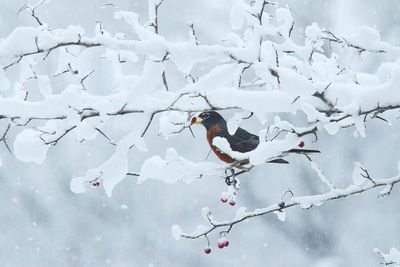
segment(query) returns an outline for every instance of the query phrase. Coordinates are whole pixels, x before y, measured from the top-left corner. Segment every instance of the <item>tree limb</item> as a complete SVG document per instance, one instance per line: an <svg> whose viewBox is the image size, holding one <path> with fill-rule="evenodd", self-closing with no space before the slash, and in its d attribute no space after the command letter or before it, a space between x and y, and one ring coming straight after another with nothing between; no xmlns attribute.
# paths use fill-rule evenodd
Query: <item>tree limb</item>
<svg viewBox="0 0 400 267"><path fill-rule="evenodd" d="M242 222L252 218L266 215L275 212L280 212L286 209L296 206L300 206L303 208L310 208L314 206L318 206L327 201L339 199L369 191L372 189L380 187L386 187L380 194L386 194L390 193L394 185L400 182L400 173L397 176L386 179L374 179L375 183L369 182L359 186L351 185L344 189L334 189L326 193L317 195L298 197L293 197L283 205L280 203L273 204L265 208L257 209L253 211L247 211L237 215L234 219L227 221L222 221L210 220L210 226L204 229L190 233L185 233L181 234L181 237L191 239L195 239L205 237L218 229L228 229L229 232L232 228L232 227Z"/></svg>

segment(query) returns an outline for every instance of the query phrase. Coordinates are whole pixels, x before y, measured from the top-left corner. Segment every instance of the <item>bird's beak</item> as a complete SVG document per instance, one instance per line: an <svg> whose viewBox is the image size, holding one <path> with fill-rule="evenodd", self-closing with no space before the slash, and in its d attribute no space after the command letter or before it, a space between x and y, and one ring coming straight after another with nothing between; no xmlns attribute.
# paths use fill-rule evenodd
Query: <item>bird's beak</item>
<svg viewBox="0 0 400 267"><path fill-rule="evenodd" d="M191 125L196 124L201 124L202 122L204 120L198 117L193 117L191 120Z"/></svg>

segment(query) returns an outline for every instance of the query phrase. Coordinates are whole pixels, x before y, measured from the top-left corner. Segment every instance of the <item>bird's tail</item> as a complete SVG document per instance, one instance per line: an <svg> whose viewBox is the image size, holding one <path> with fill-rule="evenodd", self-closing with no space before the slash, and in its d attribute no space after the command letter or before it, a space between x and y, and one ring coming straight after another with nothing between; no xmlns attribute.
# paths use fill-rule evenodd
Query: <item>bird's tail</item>
<svg viewBox="0 0 400 267"><path fill-rule="evenodd" d="M270 163L285 164L289 164L289 162L281 158L277 158L277 159L270 160L265 163Z"/></svg>
<svg viewBox="0 0 400 267"><path fill-rule="evenodd" d="M308 155L306 154L318 153L322 153L318 150L306 149L292 149L286 152L287 153L303 154ZM286 160L282 158L278 158L267 161L266 163L271 163L284 164L288 164L290 163Z"/></svg>
<svg viewBox="0 0 400 267"><path fill-rule="evenodd" d="M306 149L292 149L288 151L289 153L304 154L320 153L322 153L318 150Z"/></svg>

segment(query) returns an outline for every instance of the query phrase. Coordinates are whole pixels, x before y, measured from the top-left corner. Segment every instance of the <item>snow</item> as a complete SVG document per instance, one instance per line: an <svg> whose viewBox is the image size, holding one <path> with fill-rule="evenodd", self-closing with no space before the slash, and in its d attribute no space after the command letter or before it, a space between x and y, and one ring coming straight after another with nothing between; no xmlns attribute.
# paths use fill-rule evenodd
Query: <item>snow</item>
<svg viewBox="0 0 400 267"><path fill-rule="evenodd" d="M38 27L26 27L24 26L15 28L13 32L5 38L1 40L0 45L0 57L10 57L17 56L24 53L28 53L33 52L38 50L35 43L35 39L37 40L37 44L40 49L44 49L52 47L60 43L72 40L76 41L79 40L79 35L83 36L84 32L83 27L70 25L65 29L56 29L52 31L49 31L46 25Z"/></svg>
<svg viewBox="0 0 400 267"><path fill-rule="evenodd" d="M86 120L78 125L76 129L75 128L76 140L78 140L80 142L91 140L94 140L97 136L99 133L96 129L96 123L93 123L93 121L97 121L92 119L93 120Z"/></svg>
<svg viewBox="0 0 400 267"><path fill-rule="evenodd" d="M80 193L84 192L84 182L96 179L101 178L104 189L107 196L110 197L112 196L112 192L115 186L120 183L129 171L128 168L128 161L127 154L131 147L135 147L140 151L146 151L146 146L142 138L138 137L135 132L131 132L121 139L116 145L116 149L113 155L103 162L102 164L95 168L88 170L84 179L81 177L73 178L71 185L71 190L76 193Z"/></svg>
<svg viewBox="0 0 400 267"><path fill-rule="evenodd" d="M232 90L229 88L220 88L222 89L210 91L207 95L214 105L223 105L231 107L235 107L236 106L245 110L252 111L260 121L261 123L265 123L267 119L265 114L276 112L292 112L297 110L296 105L291 104L295 98L283 91L254 91ZM231 96L228 98L224 97L227 95Z"/></svg>
<svg viewBox="0 0 400 267"><path fill-rule="evenodd" d="M44 96L47 96L52 94L52 89L48 75L39 75L38 78L38 82L41 94Z"/></svg>
<svg viewBox="0 0 400 267"><path fill-rule="evenodd" d="M41 164L45 161L49 145L44 144L44 143L40 138L41 133L32 129L26 129L18 134L13 144L14 149L14 153L17 159L24 162L32 162L37 164Z"/></svg>
<svg viewBox="0 0 400 267"><path fill-rule="evenodd" d="M166 112L161 115L159 121L159 129L160 133L164 136L166 140L172 135L177 133L181 130L183 126L187 125L188 121L188 117L184 114L179 112Z"/></svg>
<svg viewBox="0 0 400 267"><path fill-rule="evenodd" d="M231 44L237 47L243 47L244 43L240 36L237 34L233 32L231 32L222 40L228 45L230 45Z"/></svg>
<svg viewBox="0 0 400 267"><path fill-rule="evenodd" d="M286 219L286 214L285 210L281 210L283 211L274 211L274 213L280 221L284 222Z"/></svg>
<svg viewBox="0 0 400 267"><path fill-rule="evenodd" d="M360 47L364 47L369 48L374 47L374 44L378 46L381 40L380 35L380 34L375 28L369 27L361 27L359 31L355 34L351 36L346 37L346 40L350 43L354 45L356 45Z"/></svg>
<svg viewBox="0 0 400 267"><path fill-rule="evenodd" d="M237 209L235 216L235 218L236 220L242 218L248 214L248 210L244 207L239 207L241 208Z"/></svg>
<svg viewBox="0 0 400 267"><path fill-rule="evenodd" d="M34 27L18 27L13 30L13 32L5 38L1 40L0 45L0 57L11 57L19 54L23 51L35 51L36 47L34 42L35 37L40 35L42 29ZM27 40L34 41L32 42L28 42Z"/></svg>
<svg viewBox="0 0 400 267"><path fill-rule="evenodd" d="M182 181L189 183L196 179L214 175L220 175L223 169L221 165L209 162L192 162L178 155L178 152L173 148L169 148L166 152L165 160L158 156L154 156L148 159L143 163L140 174L138 178L138 184L150 179L162 181L170 184Z"/></svg>
<svg viewBox="0 0 400 267"><path fill-rule="evenodd" d="M276 18L278 23L282 23L278 26L280 32L283 34L285 34L285 37L289 37L287 35L289 32L289 30L292 26L293 22L293 18L291 13L289 9L287 8L277 8L276 11Z"/></svg>
<svg viewBox="0 0 400 267"><path fill-rule="evenodd" d="M85 177L74 177L70 182L70 190L75 193L77 194L82 193L84 193L86 190L85 184L87 183L87 178Z"/></svg>
<svg viewBox="0 0 400 267"><path fill-rule="evenodd" d="M2 71L0 71L0 91L5 91L9 90L10 86L10 82L9 81L5 75L6 74Z"/></svg>
<svg viewBox="0 0 400 267"><path fill-rule="evenodd" d="M396 266L400 266L400 252L399 250L395 248L391 248L389 253L387 254L386 254L382 252L377 248L374 248L373 250L374 252L379 254L383 257L384 261L385 262L381 264Z"/></svg>
<svg viewBox="0 0 400 267"><path fill-rule="evenodd" d="M169 35L167 23L158 36L150 25L155 19L154 7L159 1L149 1L148 22L142 22L142 14L124 11L115 12L115 18L128 25L131 32L123 33L104 30L101 25L111 23L105 19L86 35L83 27L70 25L63 29L53 29L47 25L35 27L14 27L12 32L0 41L0 59L3 66L19 59L20 55L32 53L10 68L10 73L0 73L0 116L11 118L12 128L9 140L13 140L13 151L17 159L23 162L45 163L48 146L40 139L49 140L60 137L72 128L73 138L65 137L67 148L77 139L84 147L96 147L96 153L87 154L88 162L71 161L78 174L69 185L74 193L84 193L92 180L100 181L107 197L112 197L114 188L124 179L131 168L140 169L139 183L155 180L170 184L198 180L202 185L205 178L223 177L227 165L201 161L187 148L184 136L191 114L211 109L221 110L230 116L227 121L229 134L234 134L246 116L252 112L262 125L259 130L261 143L255 150L247 153L233 152L226 139L217 137L212 141L216 147L236 159L249 159L251 165L263 165L267 160L286 155L286 151L296 147L303 138L291 133L315 129L336 135L344 128L354 126L358 136L365 137L370 118L360 114L376 108L399 104L398 84L400 83L399 48L383 41L377 29L365 27L351 35L336 34L339 44L328 45L326 38L332 37L316 23L304 29L305 41L301 34L293 38L288 35L294 20L289 8L274 7L271 3L267 4L261 23L256 17L264 1L258 0L249 4L241 0L234 0L221 18L228 19L233 29L222 29L222 36L213 36L214 30L198 22L201 45L195 45L192 37ZM293 198L288 202L306 208L322 205L328 199L370 188L374 184L362 177L362 165L357 163L353 173L353 185L343 189L336 189L316 163L312 162L311 167L328 189L327 193ZM77 46L66 49L62 45L78 41L101 47L94 49ZM87 90L82 90L81 79L90 71L92 66L96 71L86 83ZM237 195L232 186L220 195L233 201ZM383 61L368 57L376 50L385 50ZM239 208L236 214L236 220L252 214L245 208ZM80 74L53 76L69 69L68 63ZM161 77L166 68L170 91L165 90ZM183 232L178 225L172 227L173 236L178 240ZM285 211L274 211L279 220L285 221ZM389 193L394 185L389 181L381 193ZM195 82L184 79L187 73L197 78ZM203 216L207 221L211 211L203 208ZM48 51L59 45L62 47L52 50L48 59L42 60ZM314 96L316 92L323 93L325 102ZM107 132L110 139L102 137L99 131ZM169 141L156 139L157 132ZM170 136L183 136L182 143ZM142 134L152 118L150 130ZM195 231L200 232L210 228L201 226ZM168 146L175 146L166 150L165 156L160 156ZM99 55L106 60L98 64ZM275 115L273 125L267 122ZM54 68L49 61L58 63ZM278 209L275 204L267 208Z"/></svg>
<svg viewBox="0 0 400 267"><path fill-rule="evenodd" d="M312 95L316 90L315 86L305 77L294 70L289 68L278 68L277 70L279 75L281 84L281 88L292 95L297 96L305 96Z"/></svg>
<svg viewBox="0 0 400 267"><path fill-rule="evenodd" d="M321 37L322 31L318 24L314 22L315 23L313 23L305 29L305 34L307 37L308 38L315 40L319 39Z"/></svg>
<svg viewBox="0 0 400 267"><path fill-rule="evenodd" d="M147 117L155 110L166 108L173 103L182 110L203 107L192 95L203 94L213 106L243 109L228 120L228 130L233 135L243 118L242 114L252 111L262 124L266 124L268 113L291 113L300 111L306 114L309 122L319 121L318 129L323 128L332 135L337 134L342 127L354 124L360 136L365 137L364 117L357 114L361 110L373 108L379 105L396 104L399 100L396 90L400 75L398 64L393 62L382 64L375 74L358 73L359 84L355 84L348 74L338 75L339 68L336 53L329 58L321 53L323 40L328 35L315 23L305 29L307 39L304 46L295 44L287 34L292 25L293 18L288 8L276 8L276 24L265 15L262 28L249 12L256 12L263 1L255 2L253 6L237 0L230 11L230 19L234 31L248 25L253 26L245 30L244 37L233 31L226 37L232 44L216 45L196 45L192 42L170 42L155 33L151 27L145 27L140 23L138 15L132 12L120 11L115 13L115 18L123 19L133 30L140 40L128 40L121 34L100 33L98 24L95 38L87 38L82 27L71 25L64 29L51 30L47 27L19 27L0 42L0 56L5 58L36 50L35 37L40 48L45 49L62 42L82 41L102 44L106 50L105 57L112 61L117 94L103 97L95 96L82 92L80 86L69 86L59 95L54 95L49 76L37 75L40 92L46 98L41 101L23 101L17 98L0 98L0 114L25 120L33 117L40 118L66 117L67 124L58 124L59 132L73 126L77 141L94 140L98 135L96 128L102 129L109 118L109 114L118 110L128 101L131 108L142 109ZM171 183L181 180L190 181L201 174L205 163L196 163L178 156L176 151L167 150L167 160L155 155L144 162L139 180L156 179ZM168 60L185 74L190 73L196 64L214 60L220 63L201 76L197 82L188 84L173 93L161 92L161 74L165 68L165 62L159 62L168 52ZM296 145L297 139L262 144L254 151L248 154L234 153L226 142L215 138L215 144L223 150L237 158L249 158L252 164L262 164L267 159L277 156ZM111 195L112 188L121 181L127 168L126 150L125 144L117 147L115 154L103 166L109 170L106 175L99 169L92 174L106 176L104 184L107 194ZM398 53L395 48L382 41L376 29L363 27L356 35L344 37L349 43L370 49L386 48L392 54ZM325 87L328 82L332 83L327 90L325 96L351 117L340 123L333 122L318 110L324 105L310 96ZM185 113L171 111L161 114L159 121L159 132L166 138L180 131L188 121ZM243 90L236 85L243 67L248 64L232 62L235 58L244 62L251 62L256 73L268 82L258 90ZM139 54L146 54L146 58L141 75L123 76L117 58L137 63ZM279 35L284 39L281 44L266 39L261 45L262 62L258 61L259 35ZM33 75L29 64L36 64L35 59L22 60L22 78L27 79ZM82 120L77 111L90 107L99 113L99 117ZM72 57L61 49L57 73L63 71ZM36 162L42 162L47 148L35 141L41 156ZM3 72L0 76L3 91L8 89L9 83ZM274 68L280 79L280 86L267 69ZM183 93L191 93L188 97L176 102L176 96ZM146 150L144 142L138 141L135 146L142 151ZM114 162L120 169L113 176L110 171ZM214 167L207 164L205 173L215 173ZM298 56L282 53L286 49L293 50ZM279 55L279 66L276 66L275 49ZM177 173L182 165L188 173ZM287 130L292 129L291 125L279 125ZM149 10L150 20L154 19L155 13ZM311 51L316 51L310 63L309 58ZM25 156L25 160L32 161L32 156ZM21 143L21 138L17 138L16 144ZM164 172L169 175L163 179ZM158 172L150 169L159 168Z"/></svg>
<svg viewBox="0 0 400 267"><path fill-rule="evenodd" d="M331 123L324 124L324 127L327 132L331 135L335 135L339 132L340 128L340 125L336 122L329 122Z"/></svg>
<svg viewBox="0 0 400 267"><path fill-rule="evenodd" d="M212 217L210 209L207 207L203 207L201 211L203 219L207 221L212 220Z"/></svg>
<svg viewBox="0 0 400 267"><path fill-rule="evenodd" d="M172 236L173 236L175 240L179 241L181 238L181 236L183 232L180 226L178 225L173 225L172 228Z"/></svg>
<svg viewBox="0 0 400 267"><path fill-rule="evenodd" d="M124 11L119 11L115 13L114 18L118 19L122 19L133 28L136 34L138 34L139 38L142 40L156 39L160 39L162 38L150 30L146 29L141 25L140 26L138 15L132 12Z"/></svg>
<svg viewBox="0 0 400 267"><path fill-rule="evenodd" d="M388 185L386 186L380 191L380 195L386 195L390 193L393 187L392 185Z"/></svg>
<svg viewBox="0 0 400 267"><path fill-rule="evenodd" d="M324 114L320 113L313 105L306 103L305 102L302 106L302 109L303 111L307 116L308 121L312 122L313 121L326 121Z"/></svg>
<svg viewBox="0 0 400 267"><path fill-rule="evenodd" d="M230 135L234 135L236 132L238 128L240 123L242 122L244 113L235 113L233 117L232 117L227 121L227 125L228 131Z"/></svg>
<svg viewBox="0 0 400 267"><path fill-rule="evenodd" d="M229 16L231 24L233 30L238 30L242 28L244 21L244 12L248 11L246 9L247 5L242 1L240 0L236 0L235 3L230 10L230 14Z"/></svg>
<svg viewBox="0 0 400 267"><path fill-rule="evenodd" d="M334 190L335 188L330 181L323 172L322 170L317 163L313 162L310 163L312 170L313 168L316 172L318 176L323 183L327 185L330 190Z"/></svg>

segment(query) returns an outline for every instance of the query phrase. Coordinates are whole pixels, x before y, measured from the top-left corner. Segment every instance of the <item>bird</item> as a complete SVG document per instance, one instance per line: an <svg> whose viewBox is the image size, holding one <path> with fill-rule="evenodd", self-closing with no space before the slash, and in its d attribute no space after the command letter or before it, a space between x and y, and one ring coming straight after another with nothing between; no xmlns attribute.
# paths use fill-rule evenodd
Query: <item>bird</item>
<svg viewBox="0 0 400 267"><path fill-rule="evenodd" d="M249 160L237 160L222 151L213 144L214 137L221 137L226 139L233 151L245 153L256 149L260 143L260 137L251 133L240 127L238 127L236 131L232 136L228 131L227 122L222 116L222 115L215 111L209 111L207 112L203 112L191 119L191 125L200 124L206 128L207 134L207 140L211 148L218 158L226 163L232 164L239 168L249 164ZM286 152L300 154L319 153L321 152L319 150L303 149L292 149ZM269 163L273 163L288 164L289 162L282 158L278 158L267 161Z"/></svg>

